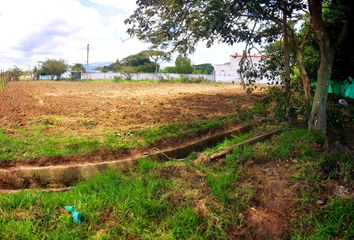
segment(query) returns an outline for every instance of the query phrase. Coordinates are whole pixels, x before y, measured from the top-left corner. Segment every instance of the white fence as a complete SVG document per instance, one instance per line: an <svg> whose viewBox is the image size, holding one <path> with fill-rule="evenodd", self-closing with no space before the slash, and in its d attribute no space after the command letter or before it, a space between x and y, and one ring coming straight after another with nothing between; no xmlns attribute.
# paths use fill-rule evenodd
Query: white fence
<svg viewBox="0 0 354 240"><path fill-rule="evenodd" d="M138 74L133 74L132 80L169 80L182 77L183 76L190 78L196 78L203 79L207 81L215 81L215 79L214 75L198 74L185 74L163 73L157 73L159 74L151 73L136 73ZM112 79L116 77L120 77L124 78L124 74L118 73L109 72L107 73L82 73L81 75L81 79L107 80Z"/></svg>
<svg viewBox="0 0 354 240"><path fill-rule="evenodd" d="M236 73L220 73L216 75L215 76L215 80L216 82L231 83L247 83L247 80L242 81L240 74ZM256 84L266 84L268 83L268 79L256 79Z"/></svg>

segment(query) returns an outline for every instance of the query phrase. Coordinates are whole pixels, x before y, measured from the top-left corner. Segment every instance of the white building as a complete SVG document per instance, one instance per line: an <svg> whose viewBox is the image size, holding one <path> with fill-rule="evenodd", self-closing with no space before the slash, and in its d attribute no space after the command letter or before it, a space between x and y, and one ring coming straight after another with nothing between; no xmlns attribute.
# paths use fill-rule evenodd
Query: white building
<svg viewBox="0 0 354 240"><path fill-rule="evenodd" d="M220 64L214 65L214 67L215 81L218 82L241 83L242 81L241 77L238 71L240 67L240 61L244 55L240 55L236 53L235 55L230 55L230 62L224 64ZM259 55L253 54L255 55L250 55L246 57L250 59L251 59L253 63L254 64L258 64L262 57L264 57L263 55ZM259 82L263 83L265 81L263 80Z"/></svg>

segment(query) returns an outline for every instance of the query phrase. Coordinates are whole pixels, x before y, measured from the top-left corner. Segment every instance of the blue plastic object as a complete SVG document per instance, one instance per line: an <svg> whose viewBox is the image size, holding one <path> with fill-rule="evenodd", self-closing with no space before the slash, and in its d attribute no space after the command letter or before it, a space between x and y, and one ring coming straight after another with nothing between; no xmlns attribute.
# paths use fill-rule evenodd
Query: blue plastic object
<svg viewBox="0 0 354 240"><path fill-rule="evenodd" d="M78 210L77 212L73 206L65 206L64 208L69 212L72 214L73 221L78 224L82 224L82 215Z"/></svg>

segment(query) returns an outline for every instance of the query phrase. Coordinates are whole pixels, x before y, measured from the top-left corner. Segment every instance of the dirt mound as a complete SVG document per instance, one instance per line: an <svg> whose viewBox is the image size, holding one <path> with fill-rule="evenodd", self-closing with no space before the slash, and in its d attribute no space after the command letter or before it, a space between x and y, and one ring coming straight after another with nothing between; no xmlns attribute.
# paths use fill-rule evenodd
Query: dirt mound
<svg viewBox="0 0 354 240"><path fill-rule="evenodd" d="M284 234L284 229L286 229L286 223L283 222L282 219L279 219L278 216L272 213L265 212L263 209L258 210L251 207L246 213L246 219L248 227L247 228L248 233L247 236L251 239L270 239L283 238L287 235Z"/></svg>

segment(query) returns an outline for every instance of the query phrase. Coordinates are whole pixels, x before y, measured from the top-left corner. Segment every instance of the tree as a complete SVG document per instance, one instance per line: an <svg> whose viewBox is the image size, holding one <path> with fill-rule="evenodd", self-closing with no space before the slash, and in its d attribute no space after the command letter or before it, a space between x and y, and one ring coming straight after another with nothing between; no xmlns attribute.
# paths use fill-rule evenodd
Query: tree
<svg viewBox="0 0 354 240"><path fill-rule="evenodd" d="M105 66L104 65L103 69L107 68L109 71L118 72L119 72L122 66L122 64L119 60L118 58L115 63L113 63L107 67Z"/></svg>
<svg viewBox="0 0 354 240"><path fill-rule="evenodd" d="M100 71L103 73L108 73L109 71L107 68L103 67L102 67Z"/></svg>
<svg viewBox="0 0 354 240"><path fill-rule="evenodd" d="M189 74L193 72L193 67L191 61L188 57L180 55L176 58L175 63L176 73L183 74Z"/></svg>
<svg viewBox="0 0 354 240"><path fill-rule="evenodd" d="M122 65L132 66L136 67L146 64L144 63L149 63L151 62L148 55L143 52L141 52L136 54L128 56L122 59L123 60L119 63Z"/></svg>
<svg viewBox="0 0 354 240"><path fill-rule="evenodd" d="M246 42L245 54L250 53L251 48L256 49L257 45L279 39L280 31L285 23L283 19L283 12L287 17L286 26L291 34L291 28L302 12L308 7L310 11L310 24L315 30L320 50L321 60L317 76L317 87L313 102L313 107L309 124L309 129L319 129L326 132L326 112L327 90L332 70L335 50L339 43L346 39L354 11L353 1L345 0L310 0L306 1L302 0L247 0L243 1L233 0L224 1L216 0L189 0L173 1L165 0L157 1L137 0L138 7L132 15L125 22L131 26L128 30L129 34L143 40L151 42L153 47L157 47L183 53L188 52L193 52L197 43L205 40L210 47L216 40L232 45L238 42ZM338 19L334 22L341 22L341 24L330 31L325 25L323 20L326 13L321 4L328 4L328 9L335 12ZM335 39L338 44L332 44Z"/></svg>
<svg viewBox="0 0 354 240"><path fill-rule="evenodd" d="M146 73L157 73L155 72L159 70L159 65L157 63L151 62L147 62L142 65L137 66L136 68L137 72Z"/></svg>
<svg viewBox="0 0 354 240"><path fill-rule="evenodd" d="M296 59L296 63L299 70L299 73L301 77L303 85L305 98L309 100L311 96L310 81L307 70L306 69L303 56L304 45L308 34L310 29L310 25L306 23L306 31L302 39L302 43L299 43L296 37L296 34L293 28L289 27L289 34L292 47Z"/></svg>
<svg viewBox="0 0 354 240"><path fill-rule="evenodd" d="M142 52L142 53L147 55L151 60L152 58L154 65L155 63L155 74L157 74L159 67L159 63L161 63L165 61L169 61L170 59L170 55L167 53L159 50L149 49L151 50L146 50Z"/></svg>
<svg viewBox="0 0 354 240"><path fill-rule="evenodd" d="M122 72L122 70L126 71L128 69L128 72L131 72L133 68L134 69L134 73L139 72L148 73L152 73L158 71L159 67L160 66L156 63L163 57L158 57L159 53L152 50L150 51L143 51L136 54L131 55L124 58L120 61L118 60L114 63L113 63L108 66L104 66L101 71L105 69L115 72ZM153 63L150 59L150 55L153 60L155 61Z"/></svg>
<svg viewBox="0 0 354 240"><path fill-rule="evenodd" d="M56 78L58 81L60 77L67 69L67 65L64 60L60 59L61 60L51 59L47 59L43 64L40 71L49 75L50 75L52 80L56 77Z"/></svg>
<svg viewBox="0 0 354 240"><path fill-rule="evenodd" d="M86 70L83 65L84 64L78 63L77 63L73 65L71 69L72 71L77 72L86 72Z"/></svg>
<svg viewBox="0 0 354 240"><path fill-rule="evenodd" d="M174 66L168 66L170 67L166 67L161 71L164 73L176 73L176 67Z"/></svg>
<svg viewBox="0 0 354 240"><path fill-rule="evenodd" d="M193 73L198 74L212 74L214 71L214 67L209 63L204 63L206 64L202 64L194 65L193 68L194 68Z"/></svg>
<svg viewBox="0 0 354 240"><path fill-rule="evenodd" d="M312 129L326 131L326 114L328 90L329 83L332 73L333 64L335 59L335 53L338 47L345 41L349 34L348 34L353 27L352 26L354 6L354 2L346 0L331 1L313 0L309 0L308 2L311 20L311 24L316 34L320 52L320 65L318 69L316 86L316 90L313 101L311 116L309 120L309 128ZM329 14L332 17L328 17Z"/></svg>
<svg viewBox="0 0 354 240"><path fill-rule="evenodd" d="M290 56L289 35L288 26L287 13L288 9L287 3L288 5L288 0L285 0L284 5L283 13L282 15L283 19L282 25L283 29L284 54L283 52L284 58L284 67L285 73L284 80L284 84L286 96L286 103L287 109L286 113L289 123L292 128L294 121L293 108L291 98L291 89L290 62Z"/></svg>
<svg viewBox="0 0 354 240"><path fill-rule="evenodd" d="M17 81L21 79L19 78L23 75L23 71L19 68L16 66L12 67L14 68L9 69L5 72L6 80L6 81L10 82L8 81Z"/></svg>
<svg viewBox="0 0 354 240"><path fill-rule="evenodd" d="M119 72L120 68L122 64L120 62L118 58L116 61L116 62L109 64L111 65L100 67L98 67L95 69L101 71L105 73L106 72L112 71L113 72Z"/></svg>
<svg viewBox="0 0 354 240"><path fill-rule="evenodd" d="M120 70L121 74L123 75L126 80L132 80L132 79L134 75L137 71L136 67L130 66L122 66Z"/></svg>

